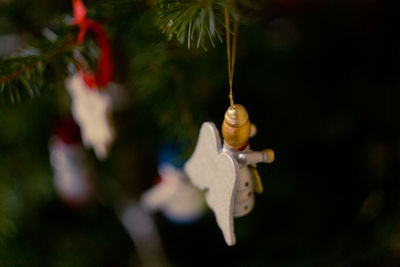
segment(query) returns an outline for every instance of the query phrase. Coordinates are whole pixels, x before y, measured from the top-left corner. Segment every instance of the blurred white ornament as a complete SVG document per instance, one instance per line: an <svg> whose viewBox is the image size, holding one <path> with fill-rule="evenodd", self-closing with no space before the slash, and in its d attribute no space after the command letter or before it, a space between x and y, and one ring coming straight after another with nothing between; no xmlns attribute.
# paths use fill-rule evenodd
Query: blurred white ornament
<svg viewBox="0 0 400 267"><path fill-rule="evenodd" d="M112 101L107 89L105 88L100 90L97 87L89 88L84 81L82 73L77 73L67 78L65 86L71 96L72 100L71 109L74 119L81 128L81 134L83 143L86 148L93 148L95 153L98 158L103 160L107 157L110 147L115 137L115 131L111 119L112 105Z"/></svg>
<svg viewBox="0 0 400 267"><path fill-rule="evenodd" d="M144 194L141 198L141 204L146 210L153 211L159 211L168 219L176 223L190 223L199 219L205 213L205 205L202 192L189 183L188 178L182 170L168 163L163 163L159 168L159 172L161 180Z"/></svg>
<svg viewBox="0 0 400 267"><path fill-rule="evenodd" d="M53 180L56 191L60 198L69 205L76 207L85 206L91 202L93 196L94 186L93 180L91 176L91 171L86 158L86 152L80 143L67 143L63 141L55 135L50 141L49 150L50 148L50 161L53 168Z"/></svg>

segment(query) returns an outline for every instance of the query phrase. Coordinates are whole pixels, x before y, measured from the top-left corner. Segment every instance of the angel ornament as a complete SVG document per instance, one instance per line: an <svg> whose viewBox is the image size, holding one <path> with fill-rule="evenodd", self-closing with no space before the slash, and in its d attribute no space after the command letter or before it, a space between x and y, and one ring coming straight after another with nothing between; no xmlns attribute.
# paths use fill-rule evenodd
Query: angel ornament
<svg viewBox="0 0 400 267"><path fill-rule="evenodd" d="M230 246L236 243L234 232L233 218L243 216L247 214L253 209L255 201L254 191L261 194L263 190L261 180L256 168L256 164L262 162L271 164L274 160L274 152L270 149L263 150L262 152L252 151L248 143L248 139L256 134L256 129L255 125L250 123L248 117L248 113L242 105L238 104L234 104L226 111L222 127L222 135L225 143L222 145L219 133L214 123L210 122L206 122L202 125L196 147L192 156L185 164L185 170L192 183L196 186L205 191L205 196L208 206L213 210L218 225L222 231L226 242Z"/></svg>

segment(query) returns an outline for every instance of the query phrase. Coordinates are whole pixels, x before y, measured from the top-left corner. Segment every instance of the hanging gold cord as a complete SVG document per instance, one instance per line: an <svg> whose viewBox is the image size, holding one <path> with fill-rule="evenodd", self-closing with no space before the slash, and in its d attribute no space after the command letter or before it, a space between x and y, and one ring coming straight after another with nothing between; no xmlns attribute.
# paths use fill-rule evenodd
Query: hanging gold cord
<svg viewBox="0 0 400 267"><path fill-rule="evenodd" d="M224 11L225 15L225 21L226 39L227 53L228 69L229 85L230 89L229 93L230 105L232 106L234 103L233 98L232 87L234 70L236 55L237 42L238 28L238 21L234 19L234 26L232 34L232 46L231 43L230 18L228 9L226 7Z"/></svg>

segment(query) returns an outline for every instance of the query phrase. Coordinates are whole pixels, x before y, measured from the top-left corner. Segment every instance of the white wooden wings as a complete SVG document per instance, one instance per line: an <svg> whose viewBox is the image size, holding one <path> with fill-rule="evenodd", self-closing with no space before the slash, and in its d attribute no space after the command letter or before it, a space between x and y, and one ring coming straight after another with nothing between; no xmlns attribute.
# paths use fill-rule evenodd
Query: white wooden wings
<svg viewBox="0 0 400 267"><path fill-rule="evenodd" d="M193 184L205 192L205 196L207 204L213 210L218 225L222 231L225 239L228 245L235 245L235 240L233 218L234 201L237 184L236 184L239 169L236 161L232 155L222 151L221 139L218 131L214 123L210 122L204 122L201 128L197 144L193 154L186 163L184 168L190 179Z"/></svg>

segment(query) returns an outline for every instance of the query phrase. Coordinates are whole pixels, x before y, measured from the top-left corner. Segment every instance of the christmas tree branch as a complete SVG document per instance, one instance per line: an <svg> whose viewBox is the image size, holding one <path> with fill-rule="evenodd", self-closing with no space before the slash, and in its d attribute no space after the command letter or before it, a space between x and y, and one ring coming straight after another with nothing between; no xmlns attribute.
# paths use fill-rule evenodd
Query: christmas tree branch
<svg viewBox="0 0 400 267"><path fill-rule="evenodd" d="M249 2L245 0L189 0L185 1L173 0L153 0L157 2L155 6L158 11L158 19L159 25L163 33L170 39L175 37L182 42L186 42L189 48L193 46L206 48L207 39L214 47L216 39L222 42L222 34L224 31L224 9L227 8L232 16L238 18L235 6ZM76 48L73 41L76 35L71 33L62 35L54 42L44 39L24 50L24 54L15 57L4 59L0 59L0 95L8 95L11 102L19 101L23 92L27 93L30 97L34 97L39 94L39 88L43 80L42 76L44 70L48 65L59 62L58 58L68 55L68 57L64 57L63 67L65 68L66 64L74 61L71 55L72 50ZM109 22L122 16L127 20L132 18L131 13L141 14L137 11L149 10L154 3L146 1L134 0L125 0L119 1L111 0L107 0L100 3L96 9L88 9L88 16L97 20ZM70 30L69 25L66 29Z"/></svg>
<svg viewBox="0 0 400 267"><path fill-rule="evenodd" d="M186 1L172 0L158 0L159 16L159 25L162 31L170 40L175 36L180 43L187 43L188 48L193 47L192 42L197 47L202 47L206 50L206 40L208 39L212 46L215 46L215 38L222 42L222 35L224 27L223 11L226 7L232 14L236 14L230 0L190 0Z"/></svg>
<svg viewBox="0 0 400 267"><path fill-rule="evenodd" d="M62 39L52 42L46 39L39 41L20 52L20 54L14 57L4 59L0 59L0 93L8 95L9 100L13 103L21 100L23 92L27 93L31 98L41 94L39 89L42 82L42 76L44 69L56 59L71 53L71 52L75 46L74 39L75 38L70 32L62 37ZM26 90L21 90L22 87Z"/></svg>
<svg viewBox="0 0 400 267"><path fill-rule="evenodd" d="M5 97L12 103L20 101L24 94L30 97L34 97L40 94L39 88L42 86L44 70L49 69L49 65L62 64L63 70L67 64L74 61L72 54L73 49L77 48L75 44L75 39L77 34L72 34L70 25L65 25L65 21L60 18L56 18L56 23L60 29L57 32L61 32L56 40L51 41L41 36L20 53L11 57L0 59L0 95ZM128 18L130 14L148 9L149 5L143 1L139 0L106 0L99 3L96 8L92 8L88 9L88 16L95 19L104 22L109 22L122 17ZM88 47L85 45L79 48L85 57L86 51ZM3 103L4 98L0 98Z"/></svg>
<svg viewBox="0 0 400 267"><path fill-rule="evenodd" d="M3 83L9 82L17 78L26 73L34 68L43 69L43 65L59 55L67 51L69 47L73 44L70 40L57 45L56 50L47 51L47 53L42 55L32 56L27 56L29 57L24 56L6 59L0 59L0 64L3 66L8 66L11 68L0 68L0 85L5 84ZM21 64L16 63L20 62Z"/></svg>

